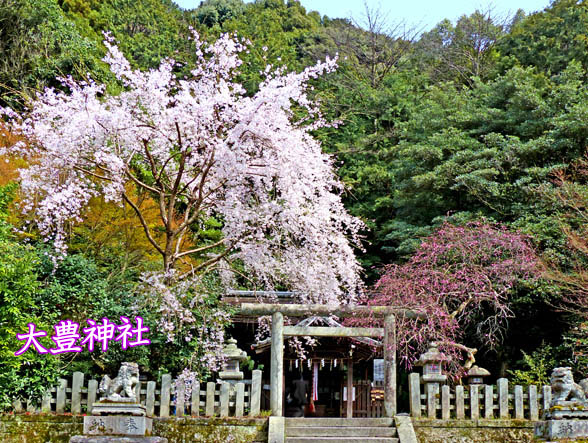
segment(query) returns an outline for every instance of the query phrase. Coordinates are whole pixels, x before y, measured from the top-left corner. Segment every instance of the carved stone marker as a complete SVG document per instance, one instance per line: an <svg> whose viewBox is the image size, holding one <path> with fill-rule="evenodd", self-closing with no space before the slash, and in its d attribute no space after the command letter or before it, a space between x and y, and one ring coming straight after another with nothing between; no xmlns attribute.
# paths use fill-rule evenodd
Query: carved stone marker
<svg viewBox="0 0 588 443"><path fill-rule="evenodd" d="M587 395L582 386L586 386L586 380L582 380L579 384L575 383L573 377L571 368L567 367L560 367L553 370L551 378L551 384L552 398L549 410L545 414L545 420L538 422L535 428L535 434L540 437L546 438L550 440L555 439L584 438L588 437L588 400Z"/></svg>
<svg viewBox="0 0 588 443"><path fill-rule="evenodd" d="M91 416L88 420L84 420L84 435L125 435L140 436L151 435L152 431L152 419L147 417L125 416L118 416L112 415L103 417L95 416Z"/></svg>
<svg viewBox="0 0 588 443"><path fill-rule="evenodd" d="M89 406L92 414L84 417L84 435L71 437L70 443L105 443L109 442L150 443L167 443L167 439L158 437L152 437L152 418L146 416L146 408L137 397L139 380L139 369L136 363L126 362L121 365L117 377L111 379L107 375L103 377L99 387L100 400Z"/></svg>

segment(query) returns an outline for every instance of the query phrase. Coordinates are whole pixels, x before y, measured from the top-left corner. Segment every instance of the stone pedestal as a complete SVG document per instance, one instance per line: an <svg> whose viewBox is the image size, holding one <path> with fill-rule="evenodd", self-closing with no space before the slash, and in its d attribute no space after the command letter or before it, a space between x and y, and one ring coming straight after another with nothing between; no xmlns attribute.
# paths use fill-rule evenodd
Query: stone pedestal
<svg viewBox="0 0 588 443"><path fill-rule="evenodd" d="M558 420L550 420L537 422L535 426L535 436L543 438L549 440L567 439L588 438L588 420L574 420L560 419Z"/></svg>
<svg viewBox="0 0 588 443"><path fill-rule="evenodd" d="M575 409L577 410L557 409L553 406L550 411L546 415L547 420L584 420L588 425L588 410L583 410Z"/></svg>
<svg viewBox="0 0 588 443"><path fill-rule="evenodd" d="M139 403L138 393L139 383L139 371L138 364L133 362L123 362L120 368L118 375L115 379L111 379L106 375L102 378L99 391L102 395L101 400L91 405L91 415L84 417L83 436L75 436L70 439L70 443L167 443L167 438L155 437L151 436L152 432L152 418L146 416L146 407Z"/></svg>
<svg viewBox="0 0 588 443"><path fill-rule="evenodd" d="M588 410L581 410L559 409L553 406L550 411L546 414L546 420L538 422L535 426L535 436L550 440L565 439L588 438Z"/></svg>
<svg viewBox="0 0 588 443"><path fill-rule="evenodd" d="M146 416L146 408L145 406L134 401L117 401L115 402L106 400L102 400L94 403L92 407L92 415L96 416L107 415L121 415L142 416Z"/></svg>
<svg viewBox="0 0 588 443"><path fill-rule="evenodd" d="M551 407L545 414L544 420L536 424L535 429L535 435L550 440L588 438L588 393L584 389L585 380L581 381L581 385L575 383L572 374L572 369L569 367L559 367L553 369L551 377L551 391L553 395L551 401Z"/></svg>
<svg viewBox="0 0 588 443"><path fill-rule="evenodd" d="M84 436L75 436L70 439L70 443L167 443L167 439L160 437L152 437L152 418L145 416L145 406L132 402L124 402L101 401L94 404L92 409L93 415L84 417Z"/></svg>

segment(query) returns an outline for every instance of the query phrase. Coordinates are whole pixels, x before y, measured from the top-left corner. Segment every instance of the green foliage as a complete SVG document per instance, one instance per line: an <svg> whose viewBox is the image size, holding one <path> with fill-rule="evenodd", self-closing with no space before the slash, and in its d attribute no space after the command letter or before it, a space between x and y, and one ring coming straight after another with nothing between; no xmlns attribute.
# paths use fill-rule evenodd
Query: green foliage
<svg viewBox="0 0 588 443"><path fill-rule="evenodd" d="M555 349L551 345L542 344L542 346L529 354L522 351L523 359L517 364L525 369L508 370L507 373L511 376L510 383L526 386L533 384L541 386L550 384L550 377L552 369L557 366L557 361Z"/></svg>
<svg viewBox="0 0 588 443"><path fill-rule="evenodd" d="M573 64L559 76L549 79L530 68L514 68L490 82L477 81L472 89L454 89L445 85L431 87L406 121L398 123L399 142L392 152L388 165L394 183L391 203L396 221L406 223L405 237L395 234L400 241L397 247L405 251L404 241L410 242L416 231L451 212L479 213L496 220L508 222L538 211L546 213L548 208L541 207L537 197L531 197L535 186L548 181L550 173L556 168L577 158L582 154L587 140L586 126L580 122L575 123L577 113L588 104L588 96L578 85L578 76L582 75L579 66Z"/></svg>
<svg viewBox="0 0 588 443"><path fill-rule="evenodd" d="M297 2L285 2L281 0L259 0L252 3L246 4L242 14L239 14L236 3L230 2L230 8L236 12L230 14L231 18L222 22L222 26L215 25L210 28L202 28L203 32L216 38L219 32L236 32L241 36L251 41L249 51L243 55L244 64L241 69L241 76L240 80L247 90L253 92L261 80L261 73L268 62L277 67L286 66L292 70L300 69L307 65L302 59L300 50L303 42L311 32L318 29L320 22L315 15L307 15L305 9ZM210 7L211 3L207 2L200 7L206 9ZM310 61L313 65L316 60ZM199 13L200 8L194 12Z"/></svg>
<svg viewBox="0 0 588 443"><path fill-rule="evenodd" d="M564 348L569 351L572 357L570 360L575 370L579 373L581 377L588 377L588 322L577 322L564 336Z"/></svg>
<svg viewBox="0 0 588 443"><path fill-rule="evenodd" d="M573 62L561 75L549 78L531 68L515 67L491 81L476 80L471 89L463 89L451 83L428 86L426 77L402 70L389 74L379 89L372 89L367 82L352 83L347 64L329 80L322 95L332 117L341 119L345 125L320 135L326 149L336 154L340 162L340 174L349 187L348 206L353 213L363 218L370 227L368 253L361 258L367 267L397 260L413 251L420 237L428 234L446 218L471 220L481 216L508 223L515 222L518 228L533 235L524 220L552 216L548 207L535 195L534 187L547 182L553 169L580 156L586 141L586 126L579 116L588 103L585 91L580 87L583 70ZM555 251L563 238L552 228L543 231L541 243Z"/></svg>
<svg viewBox="0 0 588 443"><path fill-rule="evenodd" d="M398 141L398 125L408 117L417 103L417 99L424 91L425 79L414 71L401 71L388 75L377 88L373 88L368 79L360 82L353 74L353 66L344 63L340 70L319 86L327 90L321 96L325 104L326 112L331 118L341 120L343 125L319 134L325 150L337 156L340 176L347 185L346 205L353 214L362 218L370 231L366 234L369 241L366 253L359 257L365 267L380 266L394 260L393 251L389 248L390 240L403 222L394 217L396 208L395 197L401 195L396 188L396 180L391 165Z"/></svg>
<svg viewBox="0 0 588 443"><path fill-rule="evenodd" d="M248 371L252 371L256 369L258 370L262 370L263 372L264 366L263 364L256 364L256 363L250 356L246 356L248 357L241 363L241 368L246 368Z"/></svg>
<svg viewBox="0 0 588 443"><path fill-rule="evenodd" d="M111 31L114 37L119 41L121 50L133 61L137 67L146 68L158 66L162 58L171 57L176 58L175 53L185 47L184 38L180 33L182 25L178 8L169 0L109 0L101 3L102 30Z"/></svg>
<svg viewBox="0 0 588 443"><path fill-rule="evenodd" d="M16 183L12 183L0 187L0 227L5 230L8 228L6 220L9 214L9 207L13 200L15 192L17 188Z"/></svg>
<svg viewBox="0 0 588 443"><path fill-rule="evenodd" d="M39 261L38 256L32 247L19 244L13 236L10 227L4 220L14 186L0 187L0 368L0 410L9 408L13 400L31 398L38 401L48 386L56 380L60 373L57 358L49 354L39 355L32 349L18 357L13 354L25 343L17 340L16 334L27 332L27 323L35 323L38 329L49 331L51 322L55 317L54 311L41 294L36 272ZM48 336L40 339L42 345L49 347L50 343Z"/></svg>
<svg viewBox="0 0 588 443"><path fill-rule="evenodd" d="M538 67L541 71L556 74L565 70L568 64L574 60L581 63L584 69L588 69L588 38L585 33L588 28L588 3L583 0L554 0L544 11L530 15L514 24L509 34L499 43L498 48L502 55L515 58L522 65Z"/></svg>
<svg viewBox="0 0 588 443"><path fill-rule="evenodd" d="M222 25L225 21L235 19L241 15L244 11L245 7L244 3L240 0L207 0L202 2L194 12L200 24L204 25L210 28Z"/></svg>
<svg viewBox="0 0 588 443"><path fill-rule="evenodd" d="M101 78L101 69L99 65L97 47L94 41L82 36L73 24L65 17L56 0L0 0L0 52L2 56L0 66L0 101L14 105L32 94L34 90L49 86L59 86L55 77L72 75L78 78L85 77L88 72L94 72L97 78Z"/></svg>
<svg viewBox="0 0 588 443"><path fill-rule="evenodd" d="M482 12L477 10L469 16L462 15L454 26L447 18L439 23L435 28L421 36L416 46L412 61L415 65L428 72L431 77L435 82L454 81L459 84L471 85L476 78L487 79L494 69L499 58L499 54L495 47L496 43L504 33L504 27L495 21L490 12Z"/></svg>

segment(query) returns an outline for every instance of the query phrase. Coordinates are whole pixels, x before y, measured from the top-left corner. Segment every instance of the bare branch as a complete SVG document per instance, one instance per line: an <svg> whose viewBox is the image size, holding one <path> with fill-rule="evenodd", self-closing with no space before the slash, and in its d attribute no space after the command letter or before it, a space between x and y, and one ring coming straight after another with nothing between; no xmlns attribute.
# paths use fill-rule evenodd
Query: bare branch
<svg viewBox="0 0 588 443"><path fill-rule="evenodd" d="M235 246L236 242L234 242L230 247L226 247L228 248L222 253L217 256L210 259L200 264L194 268L194 272L197 272L214 264L221 260L233 251L233 247Z"/></svg>
<svg viewBox="0 0 588 443"><path fill-rule="evenodd" d="M153 192L157 194L159 194L159 190L141 181L136 177L129 171L127 169L126 174L126 175L139 186L143 188Z"/></svg>
<svg viewBox="0 0 588 443"><path fill-rule="evenodd" d="M132 201L127 195L126 193L123 193L123 198L135 211L142 225L145 232L147 238L152 245L165 257L164 251L153 238L150 231L149 227L141 211Z"/></svg>
<svg viewBox="0 0 588 443"><path fill-rule="evenodd" d="M74 166L74 169L102 180L108 181L112 181L112 179L108 177L98 174L95 173L86 169L82 168L78 166Z"/></svg>
<svg viewBox="0 0 588 443"><path fill-rule="evenodd" d="M221 245L227 241L227 239L222 239L212 244L206 245L201 247L188 250L175 255L174 258L177 259L190 254L194 254L203 252L207 250L212 249Z"/></svg>

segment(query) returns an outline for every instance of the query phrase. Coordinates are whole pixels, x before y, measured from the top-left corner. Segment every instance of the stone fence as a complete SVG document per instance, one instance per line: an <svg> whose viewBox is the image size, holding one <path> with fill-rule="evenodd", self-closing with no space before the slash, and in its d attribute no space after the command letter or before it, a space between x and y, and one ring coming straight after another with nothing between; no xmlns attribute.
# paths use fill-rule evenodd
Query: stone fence
<svg viewBox="0 0 588 443"><path fill-rule="evenodd" d="M168 443L185 443L189 442L208 443L232 442L237 443L268 443L268 418L218 418L186 417L181 418L171 417L168 418L153 418L153 434L168 439ZM83 417L79 415L53 414L0 414L0 443L69 443L71 437L83 434ZM123 437L114 437L109 441L129 441Z"/></svg>
<svg viewBox="0 0 588 443"><path fill-rule="evenodd" d="M543 386L539 389L536 385L531 385L526 388L519 385L510 386L506 378L497 379L497 385L472 384L465 386L458 386L452 387L435 383L427 383L421 386L421 376L417 373L410 373L409 378L410 408L412 417L417 418L439 419L446 420L452 419L465 420L494 419L538 420L542 415L544 411L549 409L551 400L551 386Z"/></svg>
<svg viewBox="0 0 588 443"><path fill-rule="evenodd" d="M196 383L192 386L173 380L169 374L163 375L159 385L154 381L140 381L136 388L137 397L146 408L147 415L153 417L188 416L197 417L201 416L236 417L255 417L260 415L260 406L262 382L262 372L254 369L251 380L246 380L234 383L219 382ZM19 400L13 403L14 412L45 412L81 414L91 414L90 406L97 400L97 392L99 384L97 380L87 380L82 372L74 372L70 384L67 379L60 379L58 387L50 388L43 397L40 406L28 400L24 404Z"/></svg>

